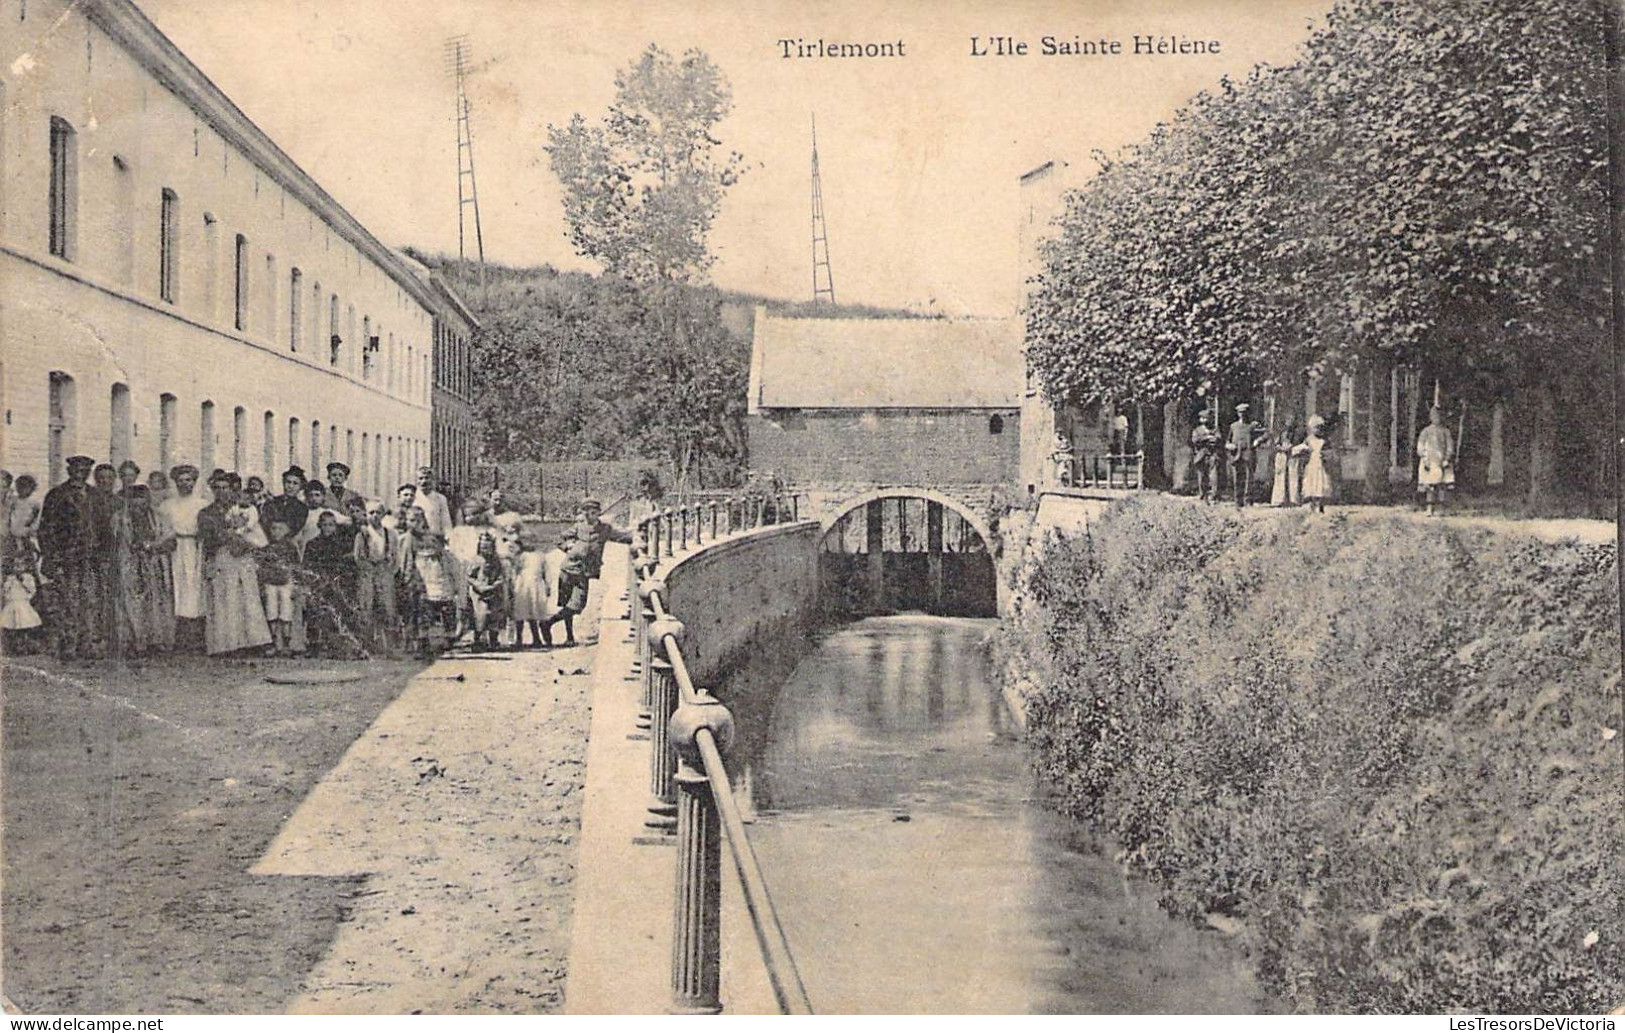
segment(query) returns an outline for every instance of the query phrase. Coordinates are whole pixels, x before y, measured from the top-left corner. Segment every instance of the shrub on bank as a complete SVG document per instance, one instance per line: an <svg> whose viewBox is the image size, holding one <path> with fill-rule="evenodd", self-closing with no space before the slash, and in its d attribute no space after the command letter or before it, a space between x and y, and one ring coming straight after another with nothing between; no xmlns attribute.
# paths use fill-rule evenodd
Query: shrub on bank
<svg viewBox="0 0 1625 1033"><path fill-rule="evenodd" d="M1072 812L1116 838L1126 863L1150 876L1170 911L1236 931L1256 959L1261 979L1290 1006L1306 1011L1604 1012L1625 1001L1625 954L1620 657L1614 548L1560 544L1397 517L1358 521L1296 512L1256 519L1175 499L1148 496L1119 503L1084 536L1053 540L1030 572L999 646L1008 670L1024 681L1030 735L1043 773Z"/></svg>

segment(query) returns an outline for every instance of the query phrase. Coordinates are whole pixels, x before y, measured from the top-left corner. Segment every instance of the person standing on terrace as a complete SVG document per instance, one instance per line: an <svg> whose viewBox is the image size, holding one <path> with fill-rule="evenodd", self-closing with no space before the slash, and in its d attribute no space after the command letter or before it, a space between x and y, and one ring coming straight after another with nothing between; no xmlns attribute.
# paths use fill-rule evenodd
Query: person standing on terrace
<svg viewBox="0 0 1625 1033"><path fill-rule="evenodd" d="M1419 433L1416 448L1418 459L1418 491L1425 495L1427 515L1435 516L1446 489L1454 487L1455 481L1454 458L1454 442L1450 431L1444 424L1444 413L1440 406L1435 405L1430 410L1430 424Z"/></svg>

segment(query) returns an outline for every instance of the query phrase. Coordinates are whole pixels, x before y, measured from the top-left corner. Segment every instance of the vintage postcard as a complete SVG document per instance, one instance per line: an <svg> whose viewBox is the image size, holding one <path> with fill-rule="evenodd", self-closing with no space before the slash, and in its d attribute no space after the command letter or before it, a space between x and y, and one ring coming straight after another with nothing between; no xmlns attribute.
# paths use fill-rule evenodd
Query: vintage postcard
<svg viewBox="0 0 1625 1033"><path fill-rule="evenodd" d="M1614 1029L1625 1003L1625 758L1618 570L1621 13L1614 0L885 0L0 0L0 989L9 1023L125 1015L136 1031L201 1015L999 1014L1456 1016L1454 1028ZM1490 1026L1504 1014L1546 1016L1551 1025Z"/></svg>

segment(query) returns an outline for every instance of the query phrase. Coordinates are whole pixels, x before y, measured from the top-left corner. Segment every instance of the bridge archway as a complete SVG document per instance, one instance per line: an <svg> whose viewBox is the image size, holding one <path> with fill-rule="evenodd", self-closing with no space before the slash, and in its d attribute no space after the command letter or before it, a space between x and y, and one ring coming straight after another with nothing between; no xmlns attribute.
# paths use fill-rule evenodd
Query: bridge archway
<svg viewBox="0 0 1625 1033"><path fill-rule="evenodd" d="M874 490L841 502L830 515L821 520L821 529L826 534L839 522L855 511L871 502L887 499L922 499L929 503L934 502L955 513L975 530L986 551L991 555L994 550L994 536L986 521L960 501L950 496L931 489L920 487L899 486Z"/></svg>
<svg viewBox="0 0 1625 1033"><path fill-rule="evenodd" d="M891 486L865 492L830 505L820 521L820 581L825 605L834 611L854 615L908 611L957 616L994 616L998 611L999 586L994 562L995 536L985 520L962 501L937 490L911 486Z"/></svg>

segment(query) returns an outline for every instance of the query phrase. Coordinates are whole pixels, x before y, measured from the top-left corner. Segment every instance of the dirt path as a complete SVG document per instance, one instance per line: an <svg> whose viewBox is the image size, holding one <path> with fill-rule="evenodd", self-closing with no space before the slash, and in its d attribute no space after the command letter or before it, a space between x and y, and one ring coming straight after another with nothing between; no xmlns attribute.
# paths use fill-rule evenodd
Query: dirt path
<svg viewBox="0 0 1625 1033"><path fill-rule="evenodd" d="M0 817L3 821L3 992L25 1012L38 1012L549 1011L561 1000L573 884L591 648L444 660L435 665L371 662L356 683L268 685L264 675L313 670L305 661L222 662L191 658L133 667L65 665L33 656L0 661L4 738Z"/></svg>
<svg viewBox="0 0 1625 1033"><path fill-rule="evenodd" d="M571 649L447 658L417 677L301 805L253 870L258 873L331 878L366 872L366 888L288 1010L296 1012L434 1013L552 1011L562 1002L575 878L592 646Z"/></svg>
<svg viewBox="0 0 1625 1033"><path fill-rule="evenodd" d="M415 663L372 663L363 682L277 687L262 680L268 671L289 669L291 663L222 662L193 658L122 668L115 665L63 665L45 658L19 657L0 665L3 710L4 992L28 1012L254 1012L279 1010L325 949L360 883L350 878L263 878L247 873L296 804L419 668Z"/></svg>

